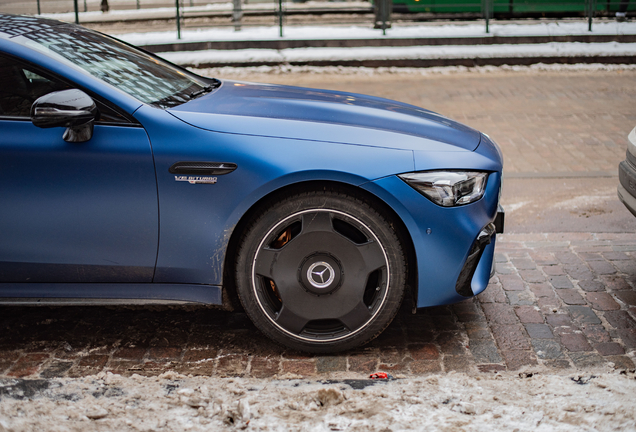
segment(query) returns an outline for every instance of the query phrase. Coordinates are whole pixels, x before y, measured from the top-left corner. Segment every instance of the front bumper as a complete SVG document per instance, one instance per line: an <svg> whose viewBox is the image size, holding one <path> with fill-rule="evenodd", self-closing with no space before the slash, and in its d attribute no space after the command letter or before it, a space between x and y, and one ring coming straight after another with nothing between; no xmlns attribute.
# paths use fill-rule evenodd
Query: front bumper
<svg viewBox="0 0 636 432"><path fill-rule="evenodd" d="M618 196L630 212L636 216L636 158L628 150L626 159L619 164L619 175Z"/></svg>
<svg viewBox="0 0 636 432"><path fill-rule="evenodd" d="M457 292L457 284L477 238L485 227L494 223L499 212L499 192L501 184L501 172L492 172L489 177L484 196L479 201L463 206L444 208L433 203L396 176L387 177L365 185L370 191L383 198L394 209L405 224L413 241L416 263L416 303L418 308L454 303L464 300L466 296ZM492 232L489 237L491 242L479 241L478 253L471 261L471 274L464 272L465 283L469 287L461 292L468 295L476 295L486 288L490 278L494 256L496 233ZM501 225L502 213L498 219Z"/></svg>
<svg viewBox="0 0 636 432"><path fill-rule="evenodd" d="M627 190L620 184L619 184L617 189L617 193L620 200L633 215L636 216L636 198L629 194Z"/></svg>

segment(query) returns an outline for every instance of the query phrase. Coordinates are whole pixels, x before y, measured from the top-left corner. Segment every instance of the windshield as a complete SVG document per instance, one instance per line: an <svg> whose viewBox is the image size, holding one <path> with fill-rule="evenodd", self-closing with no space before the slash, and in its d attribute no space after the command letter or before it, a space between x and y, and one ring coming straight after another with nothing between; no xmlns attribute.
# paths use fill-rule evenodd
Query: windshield
<svg viewBox="0 0 636 432"><path fill-rule="evenodd" d="M113 38L88 30L77 27L62 25L52 27L45 24L38 29L13 38L13 40L45 52L49 55L69 62L101 80L116 87L143 102L161 108L170 108L186 102L193 98L211 90L209 84L163 61Z"/></svg>

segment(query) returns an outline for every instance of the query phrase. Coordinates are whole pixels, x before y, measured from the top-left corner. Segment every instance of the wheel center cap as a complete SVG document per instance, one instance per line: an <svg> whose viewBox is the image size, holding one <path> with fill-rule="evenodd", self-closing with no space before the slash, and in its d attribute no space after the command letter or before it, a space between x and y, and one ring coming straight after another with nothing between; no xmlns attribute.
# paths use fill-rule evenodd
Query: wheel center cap
<svg viewBox="0 0 636 432"><path fill-rule="evenodd" d="M341 285L345 274L339 261L329 253L319 252L311 255L305 258L299 267L297 275L299 281L306 290L312 293L320 296L329 294L338 289Z"/></svg>
<svg viewBox="0 0 636 432"><path fill-rule="evenodd" d="M324 261L317 261L310 265L307 271L307 278L310 284L314 287L319 289L323 289L328 287L334 281L335 277L335 272L332 266L328 263Z"/></svg>

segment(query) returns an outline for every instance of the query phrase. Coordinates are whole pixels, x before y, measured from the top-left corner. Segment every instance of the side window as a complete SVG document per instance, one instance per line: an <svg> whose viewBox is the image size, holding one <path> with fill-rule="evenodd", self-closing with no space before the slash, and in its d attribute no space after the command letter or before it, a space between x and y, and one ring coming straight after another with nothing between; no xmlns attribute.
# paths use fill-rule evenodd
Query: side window
<svg viewBox="0 0 636 432"><path fill-rule="evenodd" d="M0 67L0 116L23 117L29 117L31 105L37 98L51 92L70 88L70 86L58 81L57 82L43 77L25 67L12 59L7 59L3 58Z"/></svg>
<svg viewBox="0 0 636 432"><path fill-rule="evenodd" d="M38 98L52 92L74 88L60 79L48 76L32 67L21 63L11 58L0 57L0 116L29 118L31 106ZM130 120L124 115L99 100L95 100L99 112L98 123L115 124L131 124Z"/></svg>

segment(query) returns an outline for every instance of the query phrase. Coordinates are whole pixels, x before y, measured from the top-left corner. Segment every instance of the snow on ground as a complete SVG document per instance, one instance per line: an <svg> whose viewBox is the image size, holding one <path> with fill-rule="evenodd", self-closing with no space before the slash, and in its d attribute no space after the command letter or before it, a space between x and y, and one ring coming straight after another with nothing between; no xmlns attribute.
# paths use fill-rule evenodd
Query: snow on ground
<svg viewBox="0 0 636 432"><path fill-rule="evenodd" d="M396 24L390 29L386 29L387 35L383 37L381 30L373 29L371 25L365 26L345 26L341 27L331 26L285 26L283 39L300 40L323 40L327 34L329 39L391 39L469 37L520 36L600 35L636 34L636 22L623 23L609 22L593 23L593 31L589 33L587 22L538 22L527 24L501 24L491 23L489 33L485 33L485 25L481 23L430 25L402 25ZM120 34L117 37L137 45L182 42L241 40L280 40L278 26L246 28L238 31L228 28L184 30L180 41L176 37L176 32L160 32Z"/></svg>
<svg viewBox="0 0 636 432"><path fill-rule="evenodd" d="M179 64L197 65L214 63L218 64L244 62L275 62L279 63L294 62L336 60L362 60L443 59L494 58L555 57L590 56L636 56L636 43L620 43L616 42L600 43L563 43L553 42L538 44L459 45L439 46L386 47L306 48L291 48L279 50L269 49L212 50L181 52L166 52L157 54L170 61Z"/></svg>
<svg viewBox="0 0 636 432"><path fill-rule="evenodd" d="M384 67L373 68L359 67L329 66L325 67L280 65L274 66L232 67L228 66L213 68L189 68L194 72L200 75L210 77L220 77L232 79L258 74L267 75L306 74L316 75L325 74L350 75L382 75L386 74L397 75L445 75L467 73L485 74L490 73L534 73L572 71L581 72L616 71L631 71L636 70L636 65L590 64L546 64L541 63L528 66L512 66L508 65L498 66L479 66L473 67L457 66L422 68Z"/></svg>
<svg viewBox="0 0 636 432"><path fill-rule="evenodd" d="M323 40L327 34L329 39L396 39L419 38L469 38L503 36L617 35L636 35L636 22L619 23L612 21L595 21L590 33L587 21L578 19L549 22L537 20L529 23L493 22L490 26L490 33L486 33L484 24L474 22L455 24L428 23L417 25L394 25L383 37L381 31L368 26L285 26L282 39L278 34L278 26L246 27L239 31L227 27L221 28L184 30L179 41L175 31L117 34L118 38L135 45L144 45L209 41L274 40ZM535 44L450 45L394 47L301 48L277 50L269 49L213 50L186 52L167 52L159 54L176 63L187 65L262 62L277 63L329 60L360 60L447 59L519 57L623 56L636 56L636 43L560 43L554 42ZM121 15L151 16L157 13L165 13L171 8L160 8L109 12L102 15L103 20L110 21ZM72 14L48 14L44 16L73 21ZM87 12L83 19L98 20L100 12ZM208 4L208 8L226 7L229 3Z"/></svg>
<svg viewBox="0 0 636 432"><path fill-rule="evenodd" d="M505 373L470 375L455 373L402 377L387 382L353 379L312 380L298 379L273 379L188 377L169 372L157 377L132 376L128 378L107 373L82 378L27 381L6 379L0 381L0 431L126 431L130 430L175 431L243 430L274 431L393 431L417 430L436 431L636 431L636 380L633 372L602 372L564 375L535 373Z"/></svg>

